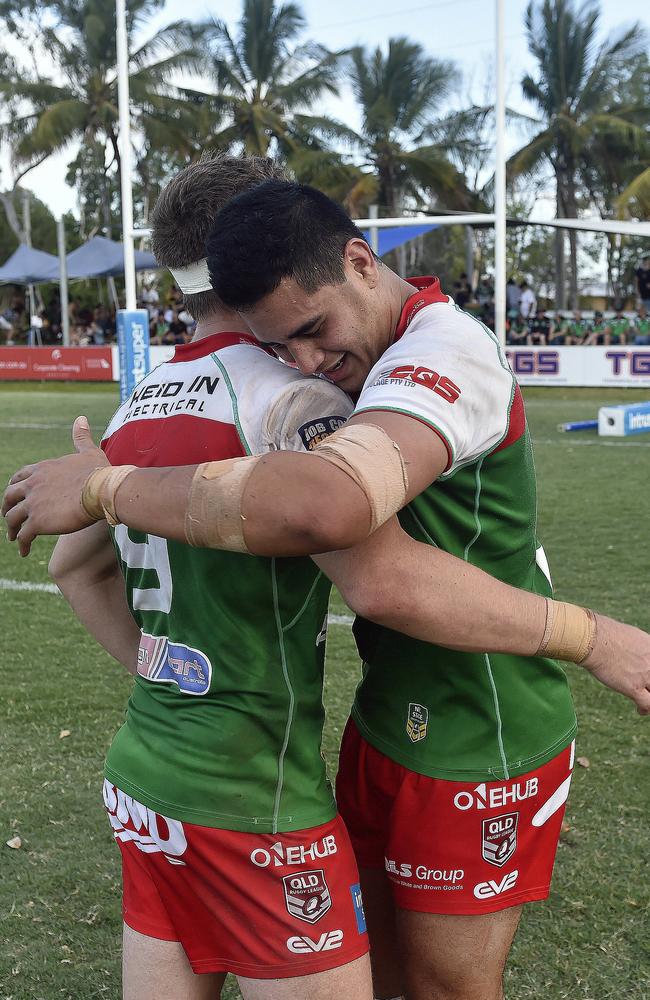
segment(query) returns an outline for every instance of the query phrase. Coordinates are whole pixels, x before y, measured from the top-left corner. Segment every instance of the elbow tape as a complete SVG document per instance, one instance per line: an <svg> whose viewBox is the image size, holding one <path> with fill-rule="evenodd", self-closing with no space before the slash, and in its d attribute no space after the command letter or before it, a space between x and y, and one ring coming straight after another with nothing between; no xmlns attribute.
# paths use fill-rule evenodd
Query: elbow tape
<svg viewBox="0 0 650 1000"><path fill-rule="evenodd" d="M218 548L230 551L249 553L243 533L245 519L242 514L242 501L246 484L258 461L257 457L243 457L204 463L198 467L191 483L185 517L185 533L188 543L196 547ZM214 487L219 479L218 489Z"/></svg>
<svg viewBox="0 0 650 1000"><path fill-rule="evenodd" d="M369 533L374 531L406 503L408 486L407 476L400 449L384 430L372 425L356 424L338 430L313 450L312 454L342 470L355 482L365 495L371 513ZM240 552L249 552L244 536L245 519L242 513L242 502L245 489L260 457L248 457L205 463L198 467L191 484L185 518L185 533L187 541L193 546L218 548Z"/></svg>
<svg viewBox="0 0 650 1000"><path fill-rule="evenodd" d="M353 424L341 428L313 449L313 454L329 462L347 474L362 490L369 504L371 517L369 534L372 533L405 505L408 492L408 480L405 465L399 447L383 429L375 425L365 424Z"/></svg>

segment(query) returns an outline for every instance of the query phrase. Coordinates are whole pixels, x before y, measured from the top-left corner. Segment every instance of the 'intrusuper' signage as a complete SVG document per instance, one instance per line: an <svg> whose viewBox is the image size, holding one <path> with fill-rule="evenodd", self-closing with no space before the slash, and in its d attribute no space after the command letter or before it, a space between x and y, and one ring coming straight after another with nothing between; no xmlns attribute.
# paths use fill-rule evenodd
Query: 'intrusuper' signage
<svg viewBox="0 0 650 1000"><path fill-rule="evenodd" d="M120 389L120 398L123 403L130 395L137 383L150 371L149 327L148 310L140 309L135 310L118 310L117 315L117 328L119 355Z"/></svg>
<svg viewBox="0 0 650 1000"><path fill-rule="evenodd" d="M625 436L650 432L650 401L640 403L607 407L601 407L598 414L599 428L599 435L612 436Z"/></svg>

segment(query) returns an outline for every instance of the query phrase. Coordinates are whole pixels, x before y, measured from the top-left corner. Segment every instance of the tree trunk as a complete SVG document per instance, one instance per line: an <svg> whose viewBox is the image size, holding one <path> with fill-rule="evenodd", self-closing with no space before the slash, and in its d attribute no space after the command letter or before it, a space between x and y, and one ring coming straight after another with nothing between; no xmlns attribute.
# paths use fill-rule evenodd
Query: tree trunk
<svg viewBox="0 0 650 1000"><path fill-rule="evenodd" d="M20 243L27 243L26 235L19 221L14 199L17 189L15 186L11 191L4 192L0 192L0 201L4 209L6 218L8 224Z"/></svg>
<svg viewBox="0 0 650 1000"><path fill-rule="evenodd" d="M566 271L565 248L565 235L563 230L559 228L555 230L555 310L566 310ZM557 176L556 214L558 218L563 216L564 210L560 178Z"/></svg>
<svg viewBox="0 0 650 1000"><path fill-rule="evenodd" d="M578 274L577 251L577 230L569 230L570 260L570 307L574 310L579 309ZM567 217L573 219L577 219L577 212L575 179L572 169L567 176L566 203Z"/></svg>

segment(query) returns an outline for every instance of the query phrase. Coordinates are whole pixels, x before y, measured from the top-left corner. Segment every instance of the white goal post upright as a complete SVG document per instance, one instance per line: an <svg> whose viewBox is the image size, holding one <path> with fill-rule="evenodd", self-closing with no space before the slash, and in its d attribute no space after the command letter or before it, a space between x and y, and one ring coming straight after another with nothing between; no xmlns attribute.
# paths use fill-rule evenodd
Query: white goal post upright
<svg viewBox="0 0 650 1000"><path fill-rule="evenodd" d="M495 333L500 343L505 346L506 306L506 162L505 139L506 118L505 113L505 53L504 0L495 0L496 34L495 127L496 133L495 156L495 250L494 254L495 308Z"/></svg>
<svg viewBox="0 0 650 1000"><path fill-rule="evenodd" d="M132 153L130 131L129 78L128 59L128 40L126 18L126 0L116 0L116 38L119 123L120 175L122 210L122 235L124 262L126 310L134 310L137 304L135 270L134 236L132 190Z"/></svg>

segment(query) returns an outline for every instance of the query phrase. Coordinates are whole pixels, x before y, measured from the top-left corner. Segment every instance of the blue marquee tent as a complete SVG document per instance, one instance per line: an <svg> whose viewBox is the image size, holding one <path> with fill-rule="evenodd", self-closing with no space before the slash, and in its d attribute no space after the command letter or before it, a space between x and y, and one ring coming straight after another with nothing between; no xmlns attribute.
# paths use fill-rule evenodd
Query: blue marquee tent
<svg viewBox="0 0 650 1000"><path fill-rule="evenodd" d="M97 235L66 256L68 279L99 278L115 277L124 274L123 249L122 244ZM59 260L57 256L21 244L0 269L0 283L22 284L27 285L59 280ZM136 271L158 269L154 256L150 252L136 251L135 256Z"/></svg>
<svg viewBox="0 0 650 1000"><path fill-rule="evenodd" d="M100 236L95 236L78 248L67 255L67 270L69 279L82 278L103 278L123 275L124 271L123 249L122 244ZM154 270L159 267L152 253L142 251L135 251L135 264L136 270Z"/></svg>
<svg viewBox="0 0 650 1000"><path fill-rule="evenodd" d="M30 247L25 244L21 244L0 269L0 283L24 285L37 284L42 282L59 280L59 268L58 257Z"/></svg>

